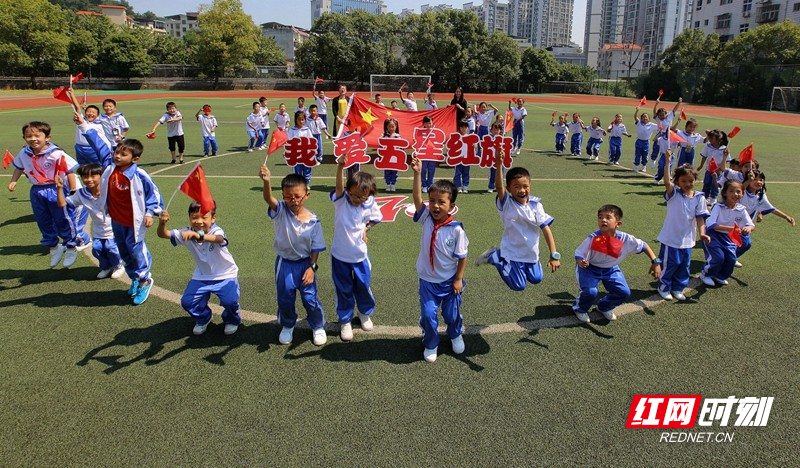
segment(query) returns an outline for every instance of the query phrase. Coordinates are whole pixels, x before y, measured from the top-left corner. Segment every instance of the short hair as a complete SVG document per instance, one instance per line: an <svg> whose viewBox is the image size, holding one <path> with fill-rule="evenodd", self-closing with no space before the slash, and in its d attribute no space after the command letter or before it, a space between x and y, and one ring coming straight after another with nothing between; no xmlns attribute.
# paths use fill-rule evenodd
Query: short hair
<svg viewBox="0 0 800 468"><path fill-rule="evenodd" d="M737 159L731 159L729 163L730 166L737 165L735 166L740 166L743 164Z"/></svg>
<svg viewBox="0 0 800 468"><path fill-rule="evenodd" d="M143 150L143 144L137 139L125 139L117 146L116 151L127 148L131 153L134 159L141 157Z"/></svg>
<svg viewBox="0 0 800 468"><path fill-rule="evenodd" d="M469 123L467 120L463 119L458 122L458 128L467 127L469 127Z"/></svg>
<svg viewBox="0 0 800 468"><path fill-rule="evenodd" d="M733 179L726 179L726 180L720 192L724 201L726 199L726 195L725 195L728 189L734 184L742 185L742 183L737 180Z"/></svg>
<svg viewBox="0 0 800 468"><path fill-rule="evenodd" d="M376 93L375 96L376 100L377 99L381 97L381 94L380 93Z"/></svg>
<svg viewBox="0 0 800 468"><path fill-rule="evenodd" d="M708 132L707 137L709 138L713 137L720 140L720 146L727 146L728 144L728 138L726 132L722 131L718 129L715 129Z"/></svg>
<svg viewBox="0 0 800 468"><path fill-rule="evenodd" d="M305 98L301 96L302 97L298 97L297 99L299 103L299 101L305 102Z"/></svg>
<svg viewBox="0 0 800 468"><path fill-rule="evenodd" d="M391 104L396 105L397 105L397 101L396 100L392 100L391 103Z"/></svg>
<svg viewBox="0 0 800 468"><path fill-rule="evenodd" d="M107 98L102 101L102 105L105 105L106 103L110 103L114 105L116 107L117 104L115 100L110 98Z"/></svg>
<svg viewBox="0 0 800 468"><path fill-rule="evenodd" d="M528 170L523 167L512 167L506 174L506 186L510 185L513 180L520 178L526 178L530 179L530 174Z"/></svg>
<svg viewBox="0 0 800 468"><path fill-rule="evenodd" d="M100 114L100 110L97 106L93 105L88 105L84 110L84 114L87 109L92 109L96 110L97 113Z"/></svg>
<svg viewBox="0 0 800 468"><path fill-rule="evenodd" d="M253 102L252 105L253 109L256 105L258 105L260 106L260 102L256 101L257 102Z"/></svg>
<svg viewBox="0 0 800 468"><path fill-rule="evenodd" d="M492 124L491 129L492 130L498 130L502 133L504 129L504 123L500 121L496 121Z"/></svg>
<svg viewBox="0 0 800 468"><path fill-rule="evenodd" d="M597 213L599 217L602 212L609 212L613 214L620 221L623 217L623 212L621 208L615 205L611 204L605 204L600 207Z"/></svg>
<svg viewBox="0 0 800 468"><path fill-rule="evenodd" d="M348 177L345 188L349 191L353 186L360 192L368 191L370 195L374 195L377 191L375 179L373 175L366 172L358 171L353 173Z"/></svg>
<svg viewBox="0 0 800 468"><path fill-rule="evenodd" d="M97 163L87 163L79 166L77 170L77 174L81 176L91 176L102 175L103 169L101 165Z"/></svg>
<svg viewBox="0 0 800 468"><path fill-rule="evenodd" d="M268 99L264 96L263 96L259 98L259 101L265 101Z"/></svg>
<svg viewBox="0 0 800 468"><path fill-rule="evenodd" d="M689 118L686 122L686 125L692 124L696 126L697 124L697 123L696 119L692 117L693 118Z"/></svg>
<svg viewBox="0 0 800 468"><path fill-rule="evenodd" d="M458 191L457 187L454 185L452 181L445 179L442 179L435 181L428 191L429 193L432 192L449 193L451 203L455 203L457 197Z"/></svg>
<svg viewBox="0 0 800 468"><path fill-rule="evenodd" d="M281 189L289 189L293 188L297 186L302 186L307 189L308 187L306 179L302 175L292 173L287 175L282 179L281 184Z"/></svg>
<svg viewBox="0 0 800 468"><path fill-rule="evenodd" d="M166 108L168 108L172 106L176 106L175 102L171 101L170 101L166 103Z"/></svg>
<svg viewBox="0 0 800 468"><path fill-rule="evenodd" d="M46 137L50 136L52 129L50 124L45 122L37 121L31 121L22 126L22 134L24 138L25 133L29 128L33 130L37 130L43 133Z"/></svg>
<svg viewBox="0 0 800 468"><path fill-rule="evenodd" d="M205 214L201 212L202 206L200 202L192 201L189 205L188 210L188 214L198 213ZM216 204L213 200L213 206L209 211L214 217L216 214Z"/></svg>
<svg viewBox="0 0 800 468"><path fill-rule="evenodd" d="M673 183L677 185L679 178L684 176L691 175L696 181L698 177L697 171L694 168L692 164L686 163L675 169L673 179Z"/></svg>
<svg viewBox="0 0 800 468"><path fill-rule="evenodd" d="M433 120L431 116L427 115L423 117L422 121L423 125L425 123L429 123L433 124Z"/></svg>
<svg viewBox="0 0 800 468"><path fill-rule="evenodd" d="M309 106L309 111L313 109L317 109L319 107L315 104L313 104Z"/></svg>

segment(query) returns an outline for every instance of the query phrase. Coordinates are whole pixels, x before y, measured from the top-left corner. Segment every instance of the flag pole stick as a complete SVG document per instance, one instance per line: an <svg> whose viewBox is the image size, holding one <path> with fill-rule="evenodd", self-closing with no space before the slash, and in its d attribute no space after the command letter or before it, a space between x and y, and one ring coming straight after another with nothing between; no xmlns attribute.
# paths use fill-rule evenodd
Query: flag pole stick
<svg viewBox="0 0 800 468"><path fill-rule="evenodd" d="M198 162L195 166L178 185L173 193L169 199L165 208L167 212L171 203L183 184L189 177L190 175L194 173L197 168L201 165L201 162Z"/></svg>

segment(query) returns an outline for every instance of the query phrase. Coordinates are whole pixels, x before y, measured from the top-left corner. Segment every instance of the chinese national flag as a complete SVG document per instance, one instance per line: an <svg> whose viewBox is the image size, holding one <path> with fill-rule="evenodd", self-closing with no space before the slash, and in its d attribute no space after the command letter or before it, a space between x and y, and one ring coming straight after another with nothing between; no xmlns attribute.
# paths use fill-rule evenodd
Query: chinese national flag
<svg viewBox="0 0 800 468"><path fill-rule="evenodd" d="M740 127L736 126L727 134L728 138L732 138L736 136L740 131L741 130Z"/></svg>
<svg viewBox="0 0 800 468"><path fill-rule="evenodd" d="M643 107L647 105L647 101L646 96L643 96L640 101L640 107Z"/></svg>
<svg viewBox="0 0 800 468"><path fill-rule="evenodd" d="M623 243L620 239L606 235L598 235L593 238L590 249L599 253L605 254L615 258L619 257Z"/></svg>
<svg viewBox="0 0 800 468"><path fill-rule="evenodd" d="M505 119L505 123L504 134L507 133L513 129L514 125L513 116L513 112L509 110L507 111L506 112Z"/></svg>
<svg viewBox="0 0 800 468"><path fill-rule="evenodd" d="M707 170L708 172L712 172L712 173L717 171L719 167L715 159L711 159L711 160L708 165Z"/></svg>
<svg viewBox="0 0 800 468"><path fill-rule="evenodd" d="M201 205L201 210L202 214L207 213L216 207L211 194L201 165L199 164L193 169L180 186L180 190Z"/></svg>
<svg viewBox="0 0 800 468"><path fill-rule="evenodd" d="M14 158L14 156L6 149L4 154L3 161L3 169L7 169L9 165L13 162Z"/></svg>
<svg viewBox="0 0 800 468"><path fill-rule="evenodd" d="M286 132L279 130L275 130L272 135L269 146L267 151L267 155L270 155L284 145L288 140L288 136Z"/></svg>
<svg viewBox="0 0 800 468"><path fill-rule="evenodd" d="M56 167L56 170L57 174L67 174L68 170L67 164L65 159L63 155L59 161Z"/></svg>
<svg viewBox="0 0 800 468"><path fill-rule="evenodd" d="M324 83L324 80L321 78L320 77L316 77L315 82L317 84Z"/></svg>
<svg viewBox="0 0 800 468"><path fill-rule="evenodd" d="M664 92L664 90L663 89L659 89L658 93L658 97L659 99L663 96Z"/></svg>
<svg viewBox="0 0 800 468"><path fill-rule="evenodd" d="M60 87L53 90L53 97L58 100L65 102L72 105L72 100L67 94L69 87Z"/></svg>
<svg viewBox="0 0 800 468"><path fill-rule="evenodd" d="M744 164L752 161L754 156L754 151L753 144L750 144L740 152L739 156L739 160L740 164Z"/></svg>
<svg viewBox="0 0 800 468"><path fill-rule="evenodd" d="M84 77L84 76L82 72L80 72L76 75L71 77L71 84L77 83L77 82L81 81Z"/></svg>
<svg viewBox="0 0 800 468"><path fill-rule="evenodd" d="M669 131L669 142L687 143L686 142L686 140L677 133L670 128Z"/></svg>
<svg viewBox="0 0 800 468"><path fill-rule="evenodd" d="M684 110L681 110L680 115L681 120L685 120L684 121L688 120L687 116Z"/></svg>
<svg viewBox="0 0 800 468"><path fill-rule="evenodd" d="M741 247L743 243L742 240L741 235L741 231L736 225L733 229L728 232L728 236L733 243L738 247Z"/></svg>

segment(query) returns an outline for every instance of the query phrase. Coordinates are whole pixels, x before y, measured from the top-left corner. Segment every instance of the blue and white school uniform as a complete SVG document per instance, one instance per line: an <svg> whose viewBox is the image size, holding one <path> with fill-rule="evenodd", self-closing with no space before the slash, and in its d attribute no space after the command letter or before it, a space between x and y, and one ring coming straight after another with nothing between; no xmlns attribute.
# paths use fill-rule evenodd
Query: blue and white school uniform
<svg viewBox="0 0 800 468"><path fill-rule="evenodd" d="M715 200L719 194L719 188L718 181L715 181L711 173L707 169L712 159L716 162L718 168L717 172L725 168L725 157L724 153L726 146L715 147L710 143L706 143L700 154L701 156L706 158L706 171L704 175L702 192L703 191L707 199Z"/></svg>
<svg viewBox="0 0 800 468"><path fill-rule="evenodd" d="M729 208L723 203L716 203L712 208L709 216L706 220L706 230L712 241L706 245L706 264L703 269L704 276L719 280L727 280L733 272L737 257L736 253L737 247L730 238L728 232L721 232L714 229L717 225L736 226L740 229L754 226L752 220L744 206L738 203L733 209Z"/></svg>
<svg viewBox="0 0 800 468"><path fill-rule="evenodd" d="M587 154L590 158L594 157L595 159L599 157L600 147L603 141L603 136L605 135L605 131L598 124L597 128L589 126L586 131L589 133L589 139L586 146Z"/></svg>
<svg viewBox="0 0 800 468"><path fill-rule="evenodd" d="M374 312L375 300L370 288L371 280L371 264L367 252L367 244L363 239L364 230L369 225L380 223L383 217L372 195L357 207L352 203L347 190L338 198L335 191L329 195L335 206L334 223L334 235L331 247L331 270L336 293L336 310L339 323L346 324L352 321L356 305L360 313L369 316Z"/></svg>
<svg viewBox="0 0 800 468"><path fill-rule="evenodd" d="M695 147L705 142L705 137L698 133L697 132L690 134L683 130L678 130L677 132L687 143L680 143L680 152L677 161L677 168L684 164L694 165Z"/></svg>
<svg viewBox="0 0 800 468"><path fill-rule="evenodd" d="M581 268L576 265L576 274L580 290L579 295L572 305L573 311L588 313L598 294L598 285L601 281L608 293L597 303L597 308L602 312L608 312L620 305L631 295L630 289L619 265L629 254L634 253L638 254L644 252L647 246L645 242L621 231L616 231L614 237L622 241L620 255L616 258L590 249L594 238L603 233L599 230L590 234L575 251L575 260L587 260L590 265L586 268Z"/></svg>
<svg viewBox="0 0 800 468"><path fill-rule="evenodd" d="M318 152L316 157L317 161L321 163L323 158L323 147L322 134L323 130L327 129L326 123L318 116L317 118L313 119L309 117L306 122L306 126L310 129L313 137L317 140L318 144Z"/></svg>
<svg viewBox="0 0 800 468"><path fill-rule="evenodd" d="M475 112L475 118L477 121L477 134L479 138L479 141L483 139L484 136L489 134L489 129L494 119L497 112L491 109L484 112ZM479 143L477 149L477 153L479 157L482 153L482 149Z"/></svg>
<svg viewBox="0 0 800 468"><path fill-rule="evenodd" d="M262 126L262 118L260 113L256 114L251 112L247 117L246 122L246 129L249 140L248 145L248 150L253 150L258 146L257 143L260 142L260 130Z"/></svg>
<svg viewBox="0 0 800 468"><path fill-rule="evenodd" d="M167 124L167 133L168 143L170 151L175 151L177 145L178 154L183 154L185 149L185 145L182 115L179 111L176 111L175 115L172 115L167 112L157 121L162 125ZM175 118L180 116L181 120L167 122L170 119Z"/></svg>
<svg viewBox="0 0 800 468"><path fill-rule="evenodd" d="M384 180L386 185L394 188L397 182L398 178L398 170L384 170ZM384 138L403 138L397 133L392 135L384 134Z"/></svg>
<svg viewBox="0 0 800 468"><path fill-rule="evenodd" d="M193 275L186 288L181 299L181 305L196 321L197 325L206 325L212 318L212 310L207 306L212 293L217 295L223 309L222 318L224 323L238 325L241 320L239 312L240 308L239 300L240 290L238 279L238 268L228 249L228 242L224 232L218 225L213 224L207 234L221 237L225 240L222 244L183 239L182 232L191 231L189 227L178 230L170 230L170 239L173 246L184 245L195 260L196 265Z"/></svg>
<svg viewBox="0 0 800 468"><path fill-rule="evenodd" d="M303 285L303 274L311 265L310 255L314 252L320 252L326 249L320 220L314 215L306 222L299 220L283 201L279 201L275 210L268 209L268 217L274 221L275 236L273 247L277 255L275 264L278 310L278 320L282 327L293 328L297 320L295 303L297 291L300 291L302 303L307 313L308 322L312 330L323 329L325 322L324 313L317 292L317 277L310 285Z"/></svg>
<svg viewBox="0 0 800 468"><path fill-rule="evenodd" d="M642 165L642 166L646 165L648 157L650 138L658 129L658 125L651 121L645 124L640 120L636 123L637 135L637 139L635 143L635 152L634 165L637 166Z"/></svg>
<svg viewBox="0 0 800 468"><path fill-rule="evenodd" d="M776 209L768 199L765 191L761 193L752 193L745 189L743 196L740 202L745 208L752 221L755 220L758 214L765 215L774 212ZM750 234L741 233L742 246L737 247L736 252L737 258L747 252L752 246L752 242Z"/></svg>
<svg viewBox="0 0 800 468"><path fill-rule="evenodd" d="M407 111L417 111L418 109L417 104L415 100L406 99L402 99L402 101L406 107Z"/></svg>
<svg viewBox="0 0 800 468"><path fill-rule="evenodd" d="M270 119L270 112L268 107L261 107L260 112L262 119L261 124L261 128L259 129L260 137L259 139L262 145L267 144L269 135L270 125L269 121Z"/></svg>
<svg viewBox="0 0 800 468"><path fill-rule="evenodd" d="M431 102L427 100L425 100L424 103L426 111L429 111L438 109L438 106L436 102L435 101Z"/></svg>
<svg viewBox="0 0 800 468"><path fill-rule="evenodd" d="M108 142L110 142L112 151L115 149L118 144L115 138L122 136L125 131L129 130L129 125L126 119L122 113L116 113L111 116L104 114L99 115L96 121L102 125L104 134Z"/></svg>
<svg viewBox="0 0 800 468"><path fill-rule="evenodd" d="M69 190L66 181L66 174L58 175L58 165L63 157L65 161L68 174L72 172L78 167L77 162L56 145L51 143L39 154L34 155L31 148L27 146L20 150L14 159L12 164L17 169L23 171L31 184L29 195L32 209L37 225L42 235L40 244L49 248L56 247L59 243L59 236L64 247L73 248L80 243L76 211L73 206L59 207L57 203L57 188L54 181L56 177L61 177L64 181L63 192L66 197Z"/></svg>
<svg viewBox="0 0 800 468"><path fill-rule="evenodd" d="M297 112L302 111L306 118L307 120L309 116L309 110L307 106L302 107L296 106L291 115L294 116Z"/></svg>
<svg viewBox="0 0 800 468"><path fill-rule="evenodd" d="M81 206L87 214L92 220L92 254L98 261L101 270L116 269L122 265L122 261L113 233L110 217L106 216L100 197L95 198L89 190L85 187L78 190L72 195L66 198L67 204L76 208Z"/></svg>
<svg viewBox="0 0 800 468"><path fill-rule="evenodd" d="M319 116L327 126L327 107L328 103L331 99L328 97L320 98L318 95L314 97L317 107Z"/></svg>
<svg viewBox="0 0 800 468"><path fill-rule="evenodd" d="M314 139L314 136L311 130L307 127L298 128L296 127L292 127L287 132L287 138L290 139L301 137ZM305 178L307 185L311 185L311 167L301 164L296 164L293 169L295 174L301 175Z"/></svg>
<svg viewBox="0 0 800 468"><path fill-rule="evenodd" d="M524 124L525 120L524 119L528 114L525 108L521 108L517 107L512 107L511 112L512 112L514 124L512 130L512 148L521 148L523 144L525 137Z"/></svg>
<svg viewBox="0 0 800 468"><path fill-rule="evenodd" d="M666 114L665 119L661 119L654 115L653 121L659 130L659 133L657 138L653 145L653 148L650 159L654 162L659 155L663 155L666 150L666 144L668 140L668 133L674 119L675 114L672 110Z"/></svg>
<svg viewBox="0 0 800 468"><path fill-rule="evenodd" d="M719 187L723 187L727 180L732 180L740 183L744 183L744 173L729 168L722 171L722 173L718 175L718 183Z"/></svg>
<svg viewBox="0 0 800 468"><path fill-rule="evenodd" d="M273 119L276 124L276 130L282 130L286 131L289 127L290 117L288 113L282 113L278 112Z"/></svg>
<svg viewBox="0 0 800 468"><path fill-rule="evenodd" d="M610 126L609 135L609 163L618 163L621 157L622 149L622 136L628 133L624 123L618 124L614 123Z"/></svg>
<svg viewBox="0 0 800 468"><path fill-rule="evenodd" d="M453 182L459 190L463 189L468 191L470 180L470 165L462 164L457 164L454 168L454 177ZM461 154L464 155L468 154L469 148L469 144L465 143L462 143Z"/></svg>
<svg viewBox="0 0 800 468"><path fill-rule="evenodd" d="M659 279L659 289L663 292L682 292L688 285L690 274L690 266L692 250L696 243L698 223L703 223L709 215L703 193L694 191L689 197L673 185L672 193L665 192L664 197L666 201L667 210L663 226L657 238L661 244L658 256L662 262L662 273Z"/></svg>
<svg viewBox="0 0 800 468"><path fill-rule="evenodd" d="M420 306L421 310L420 323L422 330L422 342L426 349L436 348L439 342L437 309L441 306L443 319L447 325L447 334L450 339L455 339L462 334L463 317L460 312L462 301L462 294L454 294L453 287L459 260L468 257L468 240L462 224L457 221L452 221L438 229L434 245L433 260L430 255L431 240L434 229L434 223L426 204L415 214L413 219L422 225L420 252L416 265L419 281ZM467 287L464 279L462 292Z"/></svg>
<svg viewBox="0 0 800 468"><path fill-rule="evenodd" d="M216 155L218 150L218 145L215 133L215 129L218 125L217 120L214 115L199 114L197 119L201 126L201 131L203 138L204 155L213 154L211 155Z"/></svg>
<svg viewBox="0 0 800 468"><path fill-rule="evenodd" d="M565 149L566 138L569 133L569 126L566 124L562 124L558 122L554 122L551 124L555 129L555 150L560 153L564 151Z"/></svg>
<svg viewBox="0 0 800 468"><path fill-rule="evenodd" d="M495 204L499 212L504 229L502 234L500 249L496 250L488 259L488 263L495 266L504 282L514 291L521 291L525 289L527 282L534 284L540 283L544 277L539 257L539 231L552 224L554 218L545 212L539 198L528 196L528 203L522 204L513 197L507 193L502 201L498 196Z"/></svg>
<svg viewBox="0 0 800 468"><path fill-rule="evenodd" d="M468 133L471 134L475 134L477 130L476 129L476 120L474 114L471 118L466 118L468 126Z"/></svg>
<svg viewBox="0 0 800 468"><path fill-rule="evenodd" d="M570 150L572 155L581 155L582 151L583 132L586 127L581 121L572 121L567 124L569 130L572 134L570 141Z"/></svg>
<svg viewBox="0 0 800 468"><path fill-rule="evenodd" d="M75 158L79 165L92 163L101 164L101 163L96 153L87 141L81 130L81 127L76 126L75 137ZM85 129L94 129L98 134L103 142L110 148L113 148L105 136L103 126L96 120L92 122L85 121Z"/></svg>
<svg viewBox="0 0 800 468"><path fill-rule="evenodd" d="M658 160L657 171L653 180L658 183L666 175L668 178L672 173L672 168L673 164L672 163L668 169L666 166L666 149L669 148L672 152L673 155L677 154L680 142L676 141L668 141L661 139L659 146L662 152L661 153ZM672 161L674 161L673 157Z"/></svg>

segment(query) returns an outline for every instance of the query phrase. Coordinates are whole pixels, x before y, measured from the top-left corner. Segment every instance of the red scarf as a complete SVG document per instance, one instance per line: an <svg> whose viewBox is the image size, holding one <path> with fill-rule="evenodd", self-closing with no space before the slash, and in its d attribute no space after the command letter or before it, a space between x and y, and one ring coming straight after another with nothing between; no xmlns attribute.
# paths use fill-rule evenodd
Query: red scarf
<svg viewBox="0 0 800 468"><path fill-rule="evenodd" d="M435 270L434 265L434 253L435 249L434 247L438 230L442 227L448 224L454 220L453 215L448 215L448 217L439 223L434 223L433 230L431 236L429 254L430 264L433 272Z"/></svg>

